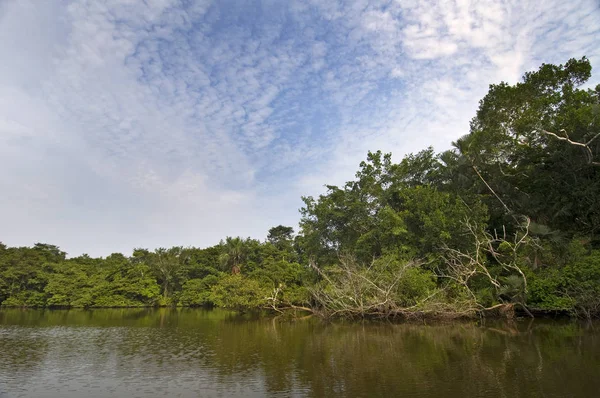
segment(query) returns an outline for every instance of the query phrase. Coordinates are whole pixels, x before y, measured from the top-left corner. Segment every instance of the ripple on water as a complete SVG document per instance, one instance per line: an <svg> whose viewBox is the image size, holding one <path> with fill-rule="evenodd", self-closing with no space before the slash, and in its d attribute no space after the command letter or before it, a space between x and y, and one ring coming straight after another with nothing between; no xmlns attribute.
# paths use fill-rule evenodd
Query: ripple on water
<svg viewBox="0 0 600 398"><path fill-rule="evenodd" d="M12 318L6 313L0 328L0 397L135 397L259 397L382 396L449 397L478 396L482 397L513 396L583 397L595 395L600 386L596 371L600 368L600 328L587 328L583 325L536 322L532 325L519 323L489 327L466 324L425 325L327 324L311 321L279 323L268 320L250 320L229 317L220 312L184 311L115 312L108 311L44 313L39 324L35 324L35 312L27 313L27 323L21 321L23 314Z"/></svg>

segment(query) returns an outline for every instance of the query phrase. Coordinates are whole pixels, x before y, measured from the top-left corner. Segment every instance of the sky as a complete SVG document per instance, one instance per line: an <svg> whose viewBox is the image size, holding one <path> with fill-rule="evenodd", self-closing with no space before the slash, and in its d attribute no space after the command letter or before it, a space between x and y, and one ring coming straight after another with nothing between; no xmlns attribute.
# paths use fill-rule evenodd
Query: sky
<svg viewBox="0 0 600 398"><path fill-rule="evenodd" d="M265 239L269 228L280 224L297 227L302 196L323 194L325 184L340 184L351 179L369 150L391 152L394 160L432 145L439 152L468 131L469 122L491 83L516 83L525 71L537 69L542 63L562 63L585 55L600 70L600 2L596 0L497 0L303 1L79 0L0 0L0 241L11 246L30 246L37 242L56 244L71 255L105 256L114 252L131 253L132 249L183 246L207 247L230 235ZM600 73L593 72L591 84L600 83Z"/></svg>

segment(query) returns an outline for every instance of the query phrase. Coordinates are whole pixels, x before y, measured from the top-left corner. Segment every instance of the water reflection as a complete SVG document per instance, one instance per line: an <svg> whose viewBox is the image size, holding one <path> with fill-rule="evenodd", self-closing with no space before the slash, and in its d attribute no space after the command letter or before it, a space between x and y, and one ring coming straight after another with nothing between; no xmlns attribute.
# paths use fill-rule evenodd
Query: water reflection
<svg viewBox="0 0 600 398"><path fill-rule="evenodd" d="M345 323L325 324L315 319L285 322L265 318L241 317L226 311L144 309L140 310L48 311L0 310L0 397L90 397L119 396L145 397L172 396L185 397L208 396L299 396L316 397L339 396L367 397L380 396L455 397L543 396L554 397L595 396L600 386L597 376L600 368L600 333L590 324L521 321L508 324L449 323L432 325Z"/></svg>

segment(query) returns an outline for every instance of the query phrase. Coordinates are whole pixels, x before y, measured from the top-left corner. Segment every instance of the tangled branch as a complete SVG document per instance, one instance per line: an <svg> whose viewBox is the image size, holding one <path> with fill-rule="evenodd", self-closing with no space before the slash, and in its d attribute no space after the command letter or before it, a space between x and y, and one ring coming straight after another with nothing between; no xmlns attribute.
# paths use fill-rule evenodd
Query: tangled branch
<svg viewBox="0 0 600 398"><path fill-rule="evenodd" d="M511 237L507 235L505 227L499 234L497 230L493 235L478 227L467 219L465 225L474 244L474 249L468 253L445 246L443 250L446 269L440 271L440 277L449 279L461 286L476 303L477 299L471 287L471 279L478 275L484 276L493 288L497 297L500 297L503 286L495 275L489 270L489 258L493 259L495 264L509 274L517 274L523 283L523 296L514 303L521 306L528 315L532 316L525 303L524 297L528 290L526 275L519 265L519 254L525 246L538 244L529 236L530 219L526 218L521 229ZM478 307L483 311L493 308L486 308L477 302Z"/></svg>

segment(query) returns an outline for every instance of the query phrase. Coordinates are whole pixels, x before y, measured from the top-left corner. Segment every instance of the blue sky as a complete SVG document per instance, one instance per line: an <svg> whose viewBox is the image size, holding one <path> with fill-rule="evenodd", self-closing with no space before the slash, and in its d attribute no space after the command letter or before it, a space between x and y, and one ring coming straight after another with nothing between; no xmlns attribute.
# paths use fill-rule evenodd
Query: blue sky
<svg viewBox="0 0 600 398"><path fill-rule="evenodd" d="M537 68L543 62L559 63L585 55L600 69L600 6L597 0L549 1L464 0L448 1L258 1L102 0L78 1L0 0L0 241L9 245L56 244L72 255L84 253L104 256L116 251L128 253L135 247L208 246L231 234L263 239L271 226L282 224L297 227L301 195L318 195L326 184L338 184L351 179L369 149L392 152L395 159L432 145L439 151L468 131L468 123L489 84L501 81L516 82L525 71ZM593 83L600 83L600 73L594 74Z"/></svg>

